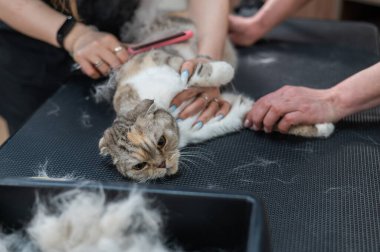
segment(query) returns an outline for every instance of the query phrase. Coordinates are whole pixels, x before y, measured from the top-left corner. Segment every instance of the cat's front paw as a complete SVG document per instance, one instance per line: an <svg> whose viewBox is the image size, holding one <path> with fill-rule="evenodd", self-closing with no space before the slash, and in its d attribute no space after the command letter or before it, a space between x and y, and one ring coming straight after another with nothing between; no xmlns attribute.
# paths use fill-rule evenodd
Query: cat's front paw
<svg viewBox="0 0 380 252"><path fill-rule="evenodd" d="M192 76L189 81L188 86L212 87L217 87L225 85L231 82L234 76L235 71L233 67L229 64L225 62L221 61L217 61L213 62L202 63L198 64Z"/></svg>

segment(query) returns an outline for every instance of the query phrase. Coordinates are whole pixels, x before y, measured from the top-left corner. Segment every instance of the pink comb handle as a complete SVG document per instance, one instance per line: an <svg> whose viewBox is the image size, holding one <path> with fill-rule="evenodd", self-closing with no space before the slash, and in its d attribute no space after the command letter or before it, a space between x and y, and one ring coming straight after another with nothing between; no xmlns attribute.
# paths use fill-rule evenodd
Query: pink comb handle
<svg viewBox="0 0 380 252"><path fill-rule="evenodd" d="M133 55L141 53L148 51L152 49L155 49L174 44L182 42L188 40L193 37L193 33L190 29L185 31L181 32L182 33L177 35L179 36L169 36L171 37L161 39L156 42L147 43L145 46L143 45L132 47L128 47L128 54Z"/></svg>

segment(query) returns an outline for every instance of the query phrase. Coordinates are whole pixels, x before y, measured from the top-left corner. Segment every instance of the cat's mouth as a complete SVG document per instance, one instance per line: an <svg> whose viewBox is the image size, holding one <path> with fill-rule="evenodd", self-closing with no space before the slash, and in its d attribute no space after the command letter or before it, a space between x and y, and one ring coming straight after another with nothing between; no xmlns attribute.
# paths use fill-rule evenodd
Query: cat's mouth
<svg viewBox="0 0 380 252"><path fill-rule="evenodd" d="M157 167L160 168L167 168L166 165L166 161L164 161Z"/></svg>

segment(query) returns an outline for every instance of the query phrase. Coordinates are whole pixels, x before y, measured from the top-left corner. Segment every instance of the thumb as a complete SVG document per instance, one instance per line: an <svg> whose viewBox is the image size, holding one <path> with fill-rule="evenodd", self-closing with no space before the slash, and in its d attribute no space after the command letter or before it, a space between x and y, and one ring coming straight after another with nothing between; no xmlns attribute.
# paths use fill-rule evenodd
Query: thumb
<svg viewBox="0 0 380 252"><path fill-rule="evenodd" d="M246 46L250 45L242 36L236 33L232 33L231 35L230 33L230 38L233 43L239 46Z"/></svg>
<svg viewBox="0 0 380 252"><path fill-rule="evenodd" d="M236 31L240 31L242 29L241 24L240 26L242 20L241 20L242 18L238 16L234 15L229 15L228 19L229 21L229 31L231 32Z"/></svg>

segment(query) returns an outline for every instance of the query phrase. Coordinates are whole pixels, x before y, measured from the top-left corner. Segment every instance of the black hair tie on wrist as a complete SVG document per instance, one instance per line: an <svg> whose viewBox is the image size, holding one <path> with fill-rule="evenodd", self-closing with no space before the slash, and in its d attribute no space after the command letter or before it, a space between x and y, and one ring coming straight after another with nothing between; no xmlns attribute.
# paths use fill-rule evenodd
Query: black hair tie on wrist
<svg viewBox="0 0 380 252"><path fill-rule="evenodd" d="M75 19L71 16L67 16L66 20L65 21L62 25L57 32L56 37L56 39L61 48L64 48L64 40L65 38L73 28L76 23Z"/></svg>

